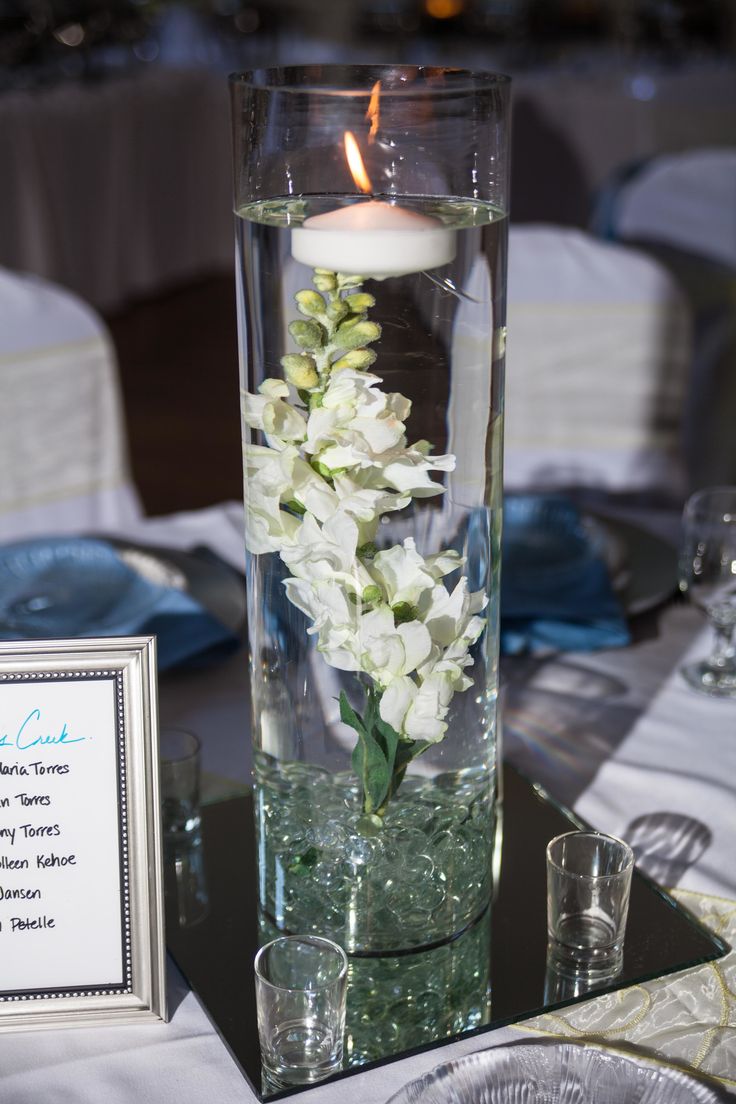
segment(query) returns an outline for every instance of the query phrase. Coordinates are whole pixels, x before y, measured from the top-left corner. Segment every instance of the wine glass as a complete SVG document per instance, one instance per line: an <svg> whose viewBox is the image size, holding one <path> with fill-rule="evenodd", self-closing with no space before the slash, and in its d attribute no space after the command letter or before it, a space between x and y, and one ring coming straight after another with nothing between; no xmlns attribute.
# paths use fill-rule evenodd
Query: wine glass
<svg viewBox="0 0 736 1104"><path fill-rule="evenodd" d="M680 563L680 589L705 612L715 632L714 646L710 658L681 667L681 672L688 682L698 690L714 695L736 697L736 649L734 645L734 635L736 628L736 486L704 488L692 495L685 506L683 516L683 539Z"/></svg>

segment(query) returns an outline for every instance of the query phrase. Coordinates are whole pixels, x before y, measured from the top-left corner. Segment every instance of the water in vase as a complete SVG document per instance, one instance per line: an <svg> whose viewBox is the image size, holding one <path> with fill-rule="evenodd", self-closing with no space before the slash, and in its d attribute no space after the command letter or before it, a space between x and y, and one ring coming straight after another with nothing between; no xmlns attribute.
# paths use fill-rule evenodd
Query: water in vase
<svg viewBox="0 0 736 1104"><path fill-rule="evenodd" d="M306 218L364 201L328 196L270 201L238 212L239 282L248 598L261 910L280 931L327 934L357 955L427 948L454 937L479 918L489 903L494 819L506 224L499 212L480 202L392 197L399 207L435 221L435 267L411 270L434 259L414 233L374 239L363 254L360 233L322 255L318 230L300 230ZM338 270L364 256L373 273ZM388 273L375 272L384 257Z"/></svg>

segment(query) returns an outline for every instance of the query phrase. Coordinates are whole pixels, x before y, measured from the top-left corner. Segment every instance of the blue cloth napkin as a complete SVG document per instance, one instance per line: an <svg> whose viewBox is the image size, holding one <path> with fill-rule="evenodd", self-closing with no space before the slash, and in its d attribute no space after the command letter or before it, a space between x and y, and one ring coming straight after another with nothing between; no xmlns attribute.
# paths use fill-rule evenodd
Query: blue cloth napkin
<svg viewBox="0 0 736 1104"><path fill-rule="evenodd" d="M83 538L51 537L13 543L0 547L0 636L1 640L143 635L156 634L159 670L184 664L201 665L230 652L238 645L237 637L185 591L150 582L125 564L114 547L105 541Z"/></svg>
<svg viewBox="0 0 736 1104"><path fill-rule="evenodd" d="M606 564L582 524L580 514L572 502L561 495L507 495L504 504L504 530L502 552L501 616L501 650L507 654L553 650L566 651L587 651L626 645L630 638L623 612L611 586Z"/></svg>

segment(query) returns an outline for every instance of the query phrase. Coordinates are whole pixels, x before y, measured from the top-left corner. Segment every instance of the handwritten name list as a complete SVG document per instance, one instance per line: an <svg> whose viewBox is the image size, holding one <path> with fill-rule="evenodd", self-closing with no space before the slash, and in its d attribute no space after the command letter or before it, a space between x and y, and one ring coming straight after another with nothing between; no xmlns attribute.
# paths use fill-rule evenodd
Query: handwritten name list
<svg viewBox="0 0 736 1104"><path fill-rule="evenodd" d="M106 989L124 984L119 769L115 677L84 680L62 677L0 683L0 963L0 992L5 995Z"/></svg>

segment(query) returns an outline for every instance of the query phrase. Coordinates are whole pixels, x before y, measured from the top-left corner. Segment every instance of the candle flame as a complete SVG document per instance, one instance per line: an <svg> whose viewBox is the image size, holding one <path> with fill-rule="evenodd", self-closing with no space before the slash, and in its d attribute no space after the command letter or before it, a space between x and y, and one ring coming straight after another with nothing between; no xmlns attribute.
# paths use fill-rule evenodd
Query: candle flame
<svg viewBox="0 0 736 1104"><path fill-rule="evenodd" d="M368 139L369 144L372 144L377 134L380 122L380 99L381 83L379 79L375 83L372 89L369 104L365 116L370 124Z"/></svg>
<svg viewBox="0 0 736 1104"><path fill-rule="evenodd" d="M348 130L344 135L344 146L349 168L356 186L363 192L369 194L373 191L372 183L366 171L362 157L355 136Z"/></svg>

